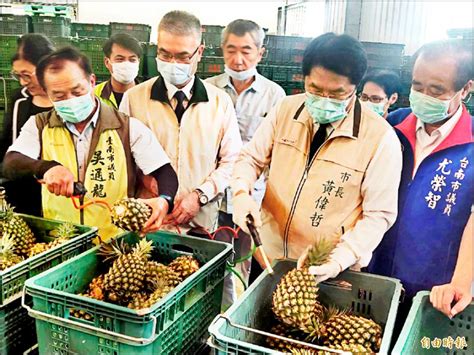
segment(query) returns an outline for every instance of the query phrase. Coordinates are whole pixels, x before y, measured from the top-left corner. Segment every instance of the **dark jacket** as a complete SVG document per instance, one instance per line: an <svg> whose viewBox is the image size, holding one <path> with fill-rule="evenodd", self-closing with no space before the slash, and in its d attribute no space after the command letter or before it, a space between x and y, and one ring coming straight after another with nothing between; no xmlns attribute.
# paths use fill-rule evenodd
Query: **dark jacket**
<svg viewBox="0 0 474 355"><path fill-rule="evenodd" d="M11 105L9 105L9 109L4 118L3 127L0 138L0 154L2 165L5 154L9 147L20 133L22 127L31 116L43 111L48 111L48 108L41 109L33 105L33 97L28 94L26 88L21 88L14 92L11 99ZM0 184L6 189L7 201L14 207L16 212L28 214L37 216L41 216L41 186L34 178L30 177L21 178L10 182L1 175ZM3 169L0 166L0 174Z"/></svg>

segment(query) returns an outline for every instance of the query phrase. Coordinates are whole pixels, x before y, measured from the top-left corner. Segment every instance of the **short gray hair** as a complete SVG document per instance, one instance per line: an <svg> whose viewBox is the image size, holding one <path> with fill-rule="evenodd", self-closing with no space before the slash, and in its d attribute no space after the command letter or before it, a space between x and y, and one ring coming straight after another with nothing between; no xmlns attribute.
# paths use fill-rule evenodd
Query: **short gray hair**
<svg viewBox="0 0 474 355"><path fill-rule="evenodd" d="M160 22L158 27L158 31L165 31L177 35L185 36L190 35L196 35L201 42L201 24L199 19L194 15L184 11L175 10L165 14Z"/></svg>
<svg viewBox="0 0 474 355"><path fill-rule="evenodd" d="M256 23L252 21L248 20L241 19L237 19L228 24L222 33L221 42L223 44L225 44L229 35L232 34L241 37L248 33L251 35L257 48L261 48L264 42L265 34L262 28Z"/></svg>
<svg viewBox="0 0 474 355"><path fill-rule="evenodd" d="M456 76L453 85L456 91L461 90L469 80L474 80L473 55L473 42L460 39L448 39L446 40L439 40L425 44L413 55L413 65L420 56L422 56L427 59L435 59L450 56L455 60L456 70Z"/></svg>

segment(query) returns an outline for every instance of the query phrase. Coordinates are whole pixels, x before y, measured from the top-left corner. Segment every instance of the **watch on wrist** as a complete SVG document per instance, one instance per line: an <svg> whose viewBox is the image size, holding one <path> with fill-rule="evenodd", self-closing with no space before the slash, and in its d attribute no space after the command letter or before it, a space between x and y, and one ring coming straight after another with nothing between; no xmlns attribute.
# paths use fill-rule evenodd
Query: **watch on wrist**
<svg viewBox="0 0 474 355"><path fill-rule="evenodd" d="M158 196L164 199L168 202L168 214L172 212L174 208L174 202L172 197L168 195L162 194Z"/></svg>
<svg viewBox="0 0 474 355"><path fill-rule="evenodd" d="M198 189L194 190L196 191L198 195L198 199L200 206L204 206L209 202L209 198L208 197L202 190Z"/></svg>

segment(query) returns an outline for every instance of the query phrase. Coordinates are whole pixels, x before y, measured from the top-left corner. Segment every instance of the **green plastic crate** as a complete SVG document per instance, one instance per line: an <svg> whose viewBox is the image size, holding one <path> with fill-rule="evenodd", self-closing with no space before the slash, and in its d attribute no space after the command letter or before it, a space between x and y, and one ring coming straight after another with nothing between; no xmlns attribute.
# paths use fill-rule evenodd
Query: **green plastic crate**
<svg viewBox="0 0 474 355"><path fill-rule="evenodd" d="M20 15L4 14L0 14L0 35L20 35L31 32L31 20L30 16Z"/></svg>
<svg viewBox="0 0 474 355"><path fill-rule="evenodd" d="M109 25L105 24L81 23L71 23L71 34L73 37L98 38L109 38Z"/></svg>
<svg viewBox="0 0 474 355"><path fill-rule="evenodd" d="M65 37L70 36L71 32L71 19L64 17L40 16L32 16L32 24L34 33L39 33L43 34L48 37Z"/></svg>
<svg viewBox="0 0 474 355"><path fill-rule="evenodd" d="M20 298L4 306L0 306L0 355L13 354L19 354L33 346L37 342L36 337L34 318L29 317L27 311L22 306Z"/></svg>
<svg viewBox="0 0 474 355"><path fill-rule="evenodd" d="M274 266L274 274L270 275L266 272L262 273L237 302L223 316L217 316L209 328L211 336L210 342L219 354L230 353L238 355L245 354L271 354L276 352L265 346L265 336L252 332L243 330L231 325L228 320L234 324L259 330L268 329L268 324L273 321L272 304L272 294L282 276L297 265L291 260L277 261ZM387 354L388 352L402 288L400 280L364 273L347 271L336 277L336 281L319 283L319 298L323 304L334 304L342 308L351 308L355 314L369 317L383 326L384 332L380 350L380 354ZM346 286L341 285L341 281L345 282Z"/></svg>
<svg viewBox="0 0 474 355"><path fill-rule="evenodd" d="M199 271L189 277L150 309L138 311L77 295L84 290L93 277L104 270L104 264L101 257L97 255L98 247L28 280L25 289L27 294L33 297L33 308L29 310L31 315L36 318L39 351L44 354L62 353L153 354L176 354L189 353L192 349L196 349L207 336L207 327L220 310L222 297L226 263L232 252L232 247L228 244L164 232L146 235L154 242L153 259L167 262L182 254L192 254L203 264ZM91 321L78 320L69 314L72 307L89 313L93 317ZM130 244L138 243L139 238L136 234L128 233L118 237Z"/></svg>
<svg viewBox="0 0 474 355"><path fill-rule="evenodd" d="M109 25L110 32L110 36L111 36L117 33L127 33L132 36L136 38L139 42L150 42L151 26L145 24L125 23L111 22Z"/></svg>
<svg viewBox="0 0 474 355"><path fill-rule="evenodd" d="M0 35L0 75L7 75L8 77L11 70L11 61L17 49L17 42L20 36L14 35Z"/></svg>
<svg viewBox="0 0 474 355"><path fill-rule="evenodd" d="M76 225L79 235L47 251L27 259L7 269L0 272L0 305L6 304L20 297L25 281L41 272L59 264L64 261L85 251L93 246L92 241L96 236L98 228ZM48 242L53 239L47 234L52 230L57 228L62 222L27 215L17 214L21 216L32 230L38 242Z"/></svg>
<svg viewBox="0 0 474 355"><path fill-rule="evenodd" d="M412 306L401 333L392 352L394 354L430 354L437 353L463 355L470 355L474 354L474 347L472 343L474 340L474 301L461 313L450 319L432 306L429 299L429 291L422 291L417 294L413 300ZM462 348L464 339L468 347Z"/></svg>

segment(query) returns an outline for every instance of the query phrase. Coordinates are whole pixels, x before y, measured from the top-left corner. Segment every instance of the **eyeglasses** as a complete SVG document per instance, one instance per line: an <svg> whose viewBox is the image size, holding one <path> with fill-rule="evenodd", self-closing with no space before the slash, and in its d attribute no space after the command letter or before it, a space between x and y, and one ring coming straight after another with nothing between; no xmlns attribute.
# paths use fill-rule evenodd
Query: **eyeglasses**
<svg viewBox="0 0 474 355"><path fill-rule="evenodd" d="M365 102L368 101L369 101L373 103L380 103L387 98L387 96L383 97L382 97L375 95L369 96L363 93L359 95L360 100Z"/></svg>
<svg viewBox="0 0 474 355"><path fill-rule="evenodd" d="M332 99L337 100L346 100L349 98L353 95L354 91L352 91L349 93L345 92L347 93L334 94L330 93L329 94L318 91L312 90L308 90L308 94L309 93L316 96Z"/></svg>
<svg viewBox="0 0 474 355"><path fill-rule="evenodd" d="M194 52L189 56L189 55L182 54L174 55L160 49L158 49L157 54L158 59L159 59L166 62L171 62L174 58L177 63L189 64L190 63L200 47L199 45Z"/></svg>
<svg viewBox="0 0 474 355"><path fill-rule="evenodd" d="M17 80L15 81L20 81L20 79L26 82L31 82L31 81L34 75L35 77L35 72L29 73L18 73L14 71L11 71L10 74L12 79Z"/></svg>

